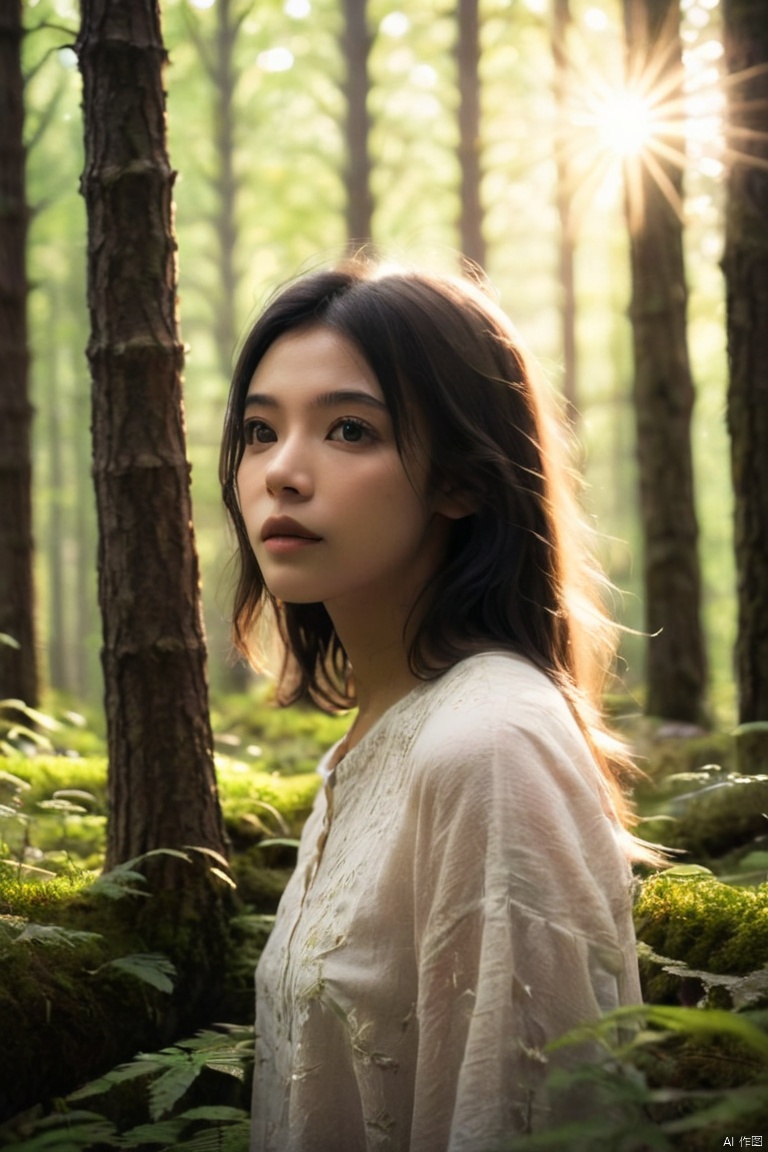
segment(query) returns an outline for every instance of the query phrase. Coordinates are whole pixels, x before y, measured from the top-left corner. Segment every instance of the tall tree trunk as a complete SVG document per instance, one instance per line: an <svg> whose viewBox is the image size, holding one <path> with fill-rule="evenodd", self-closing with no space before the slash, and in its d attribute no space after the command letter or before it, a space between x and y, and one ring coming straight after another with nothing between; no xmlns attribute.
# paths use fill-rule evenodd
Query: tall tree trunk
<svg viewBox="0 0 768 1152"><path fill-rule="evenodd" d="M92 373L93 460L99 529L99 598L103 621L103 659L110 768L107 867L156 847L197 846L224 852L224 835L216 791L207 693L205 641L200 610L198 564L194 543L181 388L183 350L178 329L176 289L176 246L171 224L173 174L167 154L163 69L166 59L157 0L82 0L82 24L77 46L84 87L85 167L82 183L88 218L88 297L92 331L87 351ZM183 884L186 874L182 868L174 879Z"/></svg>
<svg viewBox="0 0 768 1152"><path fill-rule="evenodd" d="M557 117L555 141L555 156L557 175L556 203L560 227L558 242L559 256L560 308L563 363L563 392L571 418L575 420L578 414L577 393L577 372L575 262L576 238L572 208L573 186L568 156L569 136L568 104L570 73L568 38L572 20L569 0L552 0L551 48L554 68L553 86Z"/></svg>
<svg viewBox="0 0 768 1152"><path fill-rule="evenodd" d="M371 188L371 164L369 148L370 120L368 109L369 78L368 63L372 41L367 22L367 0L343 0L342 8L343 16L342 51L346 68L345 94L346 98L346 143L347 147L346 170L347 205L346 212L348 247L352 250L370 244L372 237L373 202Z"/></svg>
<svg viewBox="0 0 768 1152"><path fill-rule="evenodd" d="M647 714L684 722L701 722L705 711L706 659L701 620L701 587L690 431L694 393L688 353L686 322L687 298L683 253L682 227L675 201L682 197L681 169L657 156L654 173L644 156L629 160L627 178L632 286L631 314L635 371L634 384L641 511L644 541L643 571L645 600L645 626L650 636L647 648ZM674 0L625 0L629 75L636 78L653 60L660 80L670 84L669 101L682 98L682 73L678 7ZM642 211L633 195L640 190Z"/></svg>
<svg viewBox="0 0 768 1152"><path fill-rule="evenodd" d="M478 0L458 0L458 32L456 46L456 55L459 95L458 123L459 127L458 155L460 171L460 244L462 256L470 265L475 264L484 269L487 257L483 229L480 150L481 140L481 89L479 75L480 51L480 38Z"/></svg>
<svg viewBox="0 0 768 1152"><path fill-rule="evenodd" d="M735 547L738 588L738 631L736 649L739 719L742 724L768 723L768 115L768 11L763 0L724 0L723 11L726 67L732 79L727 91L729 100L728 133L729 168L727 190L725 253L723 263L727 294L727 324L729 371L728 416L735 504ZM768 731L763 730L742 741L746 755L740 757L741 766L749 771L768 771Z"/></svg>
<svg viewBox="0 0 768 1152"><path fill-rule="evenodd" d="M31 486L31 433L32 411L28 391L29 357L27 338L27 303L26 248L28 217L25 188L24 110L24 88L21 64L21 46L23 37L21 0L4 0L0 7L0 632L14 643L0 637L0 698L19 698L30 704L37 703L38 688L35 647Z"/></svg>

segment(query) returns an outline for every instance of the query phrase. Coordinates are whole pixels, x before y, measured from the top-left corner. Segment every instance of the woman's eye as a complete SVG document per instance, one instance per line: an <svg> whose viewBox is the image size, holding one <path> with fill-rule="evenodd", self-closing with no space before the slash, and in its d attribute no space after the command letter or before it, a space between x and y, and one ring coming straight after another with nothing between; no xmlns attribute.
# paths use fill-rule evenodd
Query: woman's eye
<svg viewBox="0 0 768 1152"><path fill-rule="evenodd" d="M246 444L250 445L257 444L261 444L273 442L276 438L274 431L268 425L261 421L257 420L250 420L245 422L244 427L244 439Z"/></svg>
<svg viewBox="0 0 768 1152"><path fill-rule="evenodd" d="M351 444L373 439L374 435L373 430L363 421L351 418L345 418L336 424L329 435L329 439Z"/></svg>

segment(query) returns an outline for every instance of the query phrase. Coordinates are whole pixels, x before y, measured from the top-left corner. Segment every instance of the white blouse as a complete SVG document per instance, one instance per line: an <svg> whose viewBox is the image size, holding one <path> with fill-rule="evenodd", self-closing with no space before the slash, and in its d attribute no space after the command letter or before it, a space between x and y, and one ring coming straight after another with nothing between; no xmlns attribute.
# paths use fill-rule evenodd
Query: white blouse
<svg viewBox="0 0 768 1152"><path fill-rule="evenodd" d="M413 688L333 769L335 748L320 762L327 778L304 830L297 863L257 970L256 1058L251 1149L263 1152L490 1152L512 1135L577 1115L584 1101L550 1102L542 1084L553 1059L541 1052L547 1042L621 1004L640 1003L631 909L631 875L598 769L563 697L548 677L521 656L486 652L466 659L439 678Z"/></svg>

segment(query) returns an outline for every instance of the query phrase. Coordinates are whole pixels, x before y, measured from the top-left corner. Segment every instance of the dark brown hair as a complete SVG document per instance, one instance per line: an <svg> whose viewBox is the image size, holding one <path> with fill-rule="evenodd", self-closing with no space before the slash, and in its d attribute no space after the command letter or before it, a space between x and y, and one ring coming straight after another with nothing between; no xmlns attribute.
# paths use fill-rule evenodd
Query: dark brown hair
<svg viewBox="0 0 768 1152"><path fill-rule="evenodd" d="M237 500L236 479L244 448L243 410L252 375L269 347L284 333L320 324L347 338L362 353L381 386L401 456L415 443L417 422L427 429L430 485L450 483L475 511L453 523L446 560L422 595L419 620L408 656L413 672L426 680L476 650L506 648L525 654L554 680L566 696L601 765L615 805L624 812L611 751L599 717L598 694L612 650L612 630L599 605L599 576L579 535L581 520L571 493L571 475L563 463L558 426L546 409L546 386L526 360L512 324L487 295L472 283L408 271L390 271L365 261L351 261L333 269L312 273L284 287L270 302L246 338L235 369L225 421L220 470L224 500L238 540L238 571L232 629L236 647L251 660L254 629L265 613L273 616L284 649L279 698L287 704L307 695L326 710L350 706L354 701L347 656L323 604L288 604L274 600L265 585L249 541Z"/></svg>

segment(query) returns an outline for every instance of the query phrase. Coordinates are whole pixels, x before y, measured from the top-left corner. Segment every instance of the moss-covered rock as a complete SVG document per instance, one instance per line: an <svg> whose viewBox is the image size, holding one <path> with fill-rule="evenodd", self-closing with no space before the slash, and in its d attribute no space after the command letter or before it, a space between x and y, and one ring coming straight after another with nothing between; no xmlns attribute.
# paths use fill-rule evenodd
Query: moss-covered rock
<svg viewBox="0 0 768 1152"><path fill-rule="evenodd" d="M80 877L62 878L33 886L7 874L1 890L3 914L0 919L0 1055L0 1119L67 1092L141 1050L159 1047L219 1017L219 1006L226 998L233 951L229 923L234 909L203 868L196 888L115 899L89 893ZM175 971L171 983L162 974ZM147 955L160 954L160 960L147 960Z"/></svg>
<svg viewBox="0 0 768 1152"><path fill-rule="evenodd" d="M638 939L659 956L682 962L690 969L710 973L740 976L763 969L768 962L768 882L754 888L742 888L723 883L704 870L693 872L672 869L645 882L636 905L635 918ZM700 981L694 980L695 987L686 987L685 978L665 972L661 966L650 959L640 957L645 999L658 1003L693 1002L703 993Z"/></svg>
<svg viewBox="0 0 768 1152"><path fill-rule="evenodd" d="M157 1022L162 1019L166 995L110 964L115 957L114 942L97 933L89 937L79 930L65 930L55 933L29 935L29 925L18 919L13 926L24 931L10 933L10 917L0 917L0 928L7 928L0 941L0 1077L0 1119L5 1119L43 1099L48 1099L71 1090L78 1082L104 1070L159 1037Z"/></svg>
<svg viewBox="0 0 768 1152"><path fill-rule="evenodd" d="M662 811L642 824L642 833L648 838L685 853L695 861L708 864L729 853L740 852L745 853L759 849L761 840L768 832L768 776L740 776L712 771L689 774L677 781L684 791L667 799Z"/></svg>

